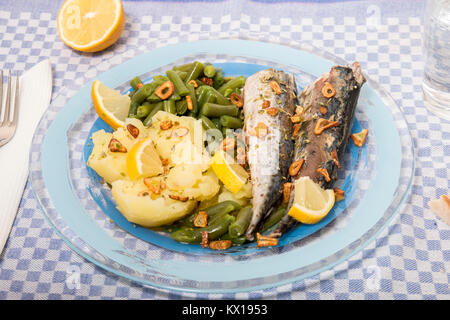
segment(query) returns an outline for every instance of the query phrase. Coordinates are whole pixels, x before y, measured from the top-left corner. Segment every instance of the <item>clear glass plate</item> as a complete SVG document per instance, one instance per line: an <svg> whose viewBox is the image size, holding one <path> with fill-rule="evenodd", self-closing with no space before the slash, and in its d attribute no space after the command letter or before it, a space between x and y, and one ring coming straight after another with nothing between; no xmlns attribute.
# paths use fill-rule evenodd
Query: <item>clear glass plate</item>
<svg viewBox="0 0 450 320"><path fill-rule="evenodd" d="M401 111L379 85L368 79L361 92L352 130L359 131L361 127L369 129L369 137L363 148L358 148L349 142L336 185L345 190L347 198L335 206L325 219L314 225L302 225L285 234L277 247L255 248L254 244L231 248L224 252L202 249L197 245L180 244L172 240L168 234L157 232L129 223L116 208L109 190L85 163L92 147L89 139L93 131L100 129L111 130L97 116L92 106L90 92L93 80L98 79L107 85L125 92L129 89L129 80L138 74L144 80L161 73L175 65L197 60L210 62L223 68L225 75L248 75L268 67L294 72L299 90L337 64L347 64L340 59L317 49L293 44L286 45L242 39L223 39L181 43L152 50L122 63L121 59L111 58L64 90L53 100L48 112L44 115L34 136L30 165L32 186L45 216L61 237L80 255L111 272L143 284L166 289L208 293L248 291L281 285L308 277L330 268L354 254L368 244L397 213L409 190L414 168L414 156L412 140Z"/></svg>

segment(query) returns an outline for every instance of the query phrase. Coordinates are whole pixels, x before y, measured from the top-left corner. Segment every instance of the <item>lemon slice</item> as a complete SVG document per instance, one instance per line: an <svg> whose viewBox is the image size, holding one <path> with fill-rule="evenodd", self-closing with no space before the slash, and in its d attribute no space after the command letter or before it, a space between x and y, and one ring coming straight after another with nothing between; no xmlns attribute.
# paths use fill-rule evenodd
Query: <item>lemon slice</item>
<svg viewBox="0 0 450 320"><path fill-rule="evenodd" d="M211 159L211 167L219 179L231 192L236 193L243 187L249 178L248 174L243 167L238 164L233 161L235 160L222 151L218 151Z"/></svg>
<svg viewBox="0 0 450 320"><path fill-rule="evenodd" d="M108 124L114 129L124 126L124 122L128 114L129 109L130 105L130 99L128 95L123 95L117 90L112 89L106 86L99 81L95 80L92 87L91 91L91 95L94 106L96 111L100 118Z"/></svg>
<svg viewBox="0 0 450 320"><path fill-rule="evenodd" d="M145 176L146 177L151 177L163 173L163 168L162 163L158 154L156 150L153 145L153 142L151 138L146 138L134 144L127 155L126 164L128 175L131 179L134 179Z"/></svg>
<svg viewBox="0 0 450 320"><path fill-rule="evenodd" d="M57 19L57 25L59 36L64 43L73 49L85 52L96 52L104 49L115 43L119 38L125 26L125 16L122 5L121 0L66 0L61 7Z"/></svg>
<svg viewBox="0 0 450 320"><path fill-rule="evenodd" d="M301 177L295 182L294 197L294 203L288 213L291 216L302 223L307 224L315 224L324 218L334 206L335 200L335 195L332 189L325 190L308 177Z"/></svg>

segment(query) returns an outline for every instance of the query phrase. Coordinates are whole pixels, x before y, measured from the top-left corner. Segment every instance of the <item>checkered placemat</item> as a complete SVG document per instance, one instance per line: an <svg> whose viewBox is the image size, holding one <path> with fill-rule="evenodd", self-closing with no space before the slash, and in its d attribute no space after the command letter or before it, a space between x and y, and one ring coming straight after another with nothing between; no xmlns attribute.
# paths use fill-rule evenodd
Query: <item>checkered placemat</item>
<svg viewBox="0 0 450 320"><path fill-rule="evenodd" d="M144 2L138 2L148 10L139 16L137 9L130 10L125 31L118 43L104 52L93 54L76 53L58 39L55 20L56 10L38 13L0 10L0 69L27 70L37 62L50 57L54 72L54 94L105 60L117 56L127 59L141 52L169 43L194 40L214 35L220 37L235 34L254 34L260 37L286 38L310 43L326 50L348 61L360 61L366 74L384 87L401 107L408 122L417 152L416 171L410 198L400 214L370 245L347 261L312 278L275 288L247 293L219 295L190 294L146 288L105 271L86 261L70 249L47 223L39 209L31 188L27 185L8 243L0 259L0 299L143 299L216 298L325 299L449 299L450 261L450 228L435 217L427 207L428 201L448 192L450 188L450 123L440 119L428 112L422 103L421 80L423 67L421 43L421 18L409 11L402 16L382 16L382 6L366 4L362 15L343 11L340 16L330 13L325 17L315 16L320 9L318 4L307 4L311 10L299 17L302 7L290 11L291 4L258 4L247 1L224 1L222 14L216 11L210 15L197 4L189 4L187 12L193 12L196 5L200 9L197 15L162 13L161 4L153 1L154 13L150 13ZM267 14L273 6L282 11L275 15ZM205 10L214 4L208 3Z"/></svg>

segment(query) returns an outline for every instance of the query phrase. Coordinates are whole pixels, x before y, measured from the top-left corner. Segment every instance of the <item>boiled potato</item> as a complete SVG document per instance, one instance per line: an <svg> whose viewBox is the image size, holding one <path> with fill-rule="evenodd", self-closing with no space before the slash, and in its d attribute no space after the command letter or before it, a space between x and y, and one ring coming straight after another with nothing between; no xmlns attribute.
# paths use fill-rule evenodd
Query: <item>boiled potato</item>
<svg viewBox="0 0 450 320"><path fill-rule="evenodd" d="M119 128L113 133L107 133L101 130L93 134L92 139L94 144L94 148L87 164L96 171L104 180L112 185L112 194L117 204L118 210L131 222L147 227L155 227L169 224L185 216L194 209L198 201L206 201L219 198L220 183L214 172L209 169L210 158L204 147L203 140L203 130L201 121L190 117L179 117L170 113L160 111L153 118L149 128L145 128L138 119L130 119L126 121L139 129L140 133L137 139L133 138L126 128ZM168 161L167 171L150 179L166 186L158 193L152 192L154 185L146 186L142 177L131 181L127 174L127 168L126 163L127 153L111 152L108 148L109 143L112 138L119 140L129 151L136 142L146 137L150 137L160 158ZM172 120L173 126L167 130L161 130L160 123L165 120Z"/></svg>
<svg viewBox="0 0 450 320"><path fill-rule="evenodd" d="M192 188L202 178L202 174L200 166L196 165L188 164L182 164L172 168L169 172L167 178L167 187L172 190L181 191L187 188Z"/></svg>
<svg viewBox="0 0 450 320"><path fill-rule="evenodd" d="M209 167L209 155L205 152L203 142L203 130L201 120L197 120L191 117L180 117L164 111L160 111L152 117L152 122L149 128L149 134L155 143L156 148L162 159L168 159L170 166L175 166L181 164L200 164L202 167L202 171L206 171ZM161 121L171 120L173 125L169 130L160 130Z"/></svg>
<svg viewBox="0 0 450 320"><path fill-rule="evenodd" d="M112 194L117 204L118 209L128 221L135 223L144 227L155 227L170 224L190 213L196 206L196 201L191 200L184 202L172 199L168 197L169 191L164 191L160 196L142 195L142 192L148 190L142 180L137 181L123 180L118 180L112 183Z"/></svg>
<svg viewBox="0 0 450 320"><path fill-rule="evenodd" d="M140 132L137 140L130 134L126 128L119 128L112 133L107 133L103 129L92 134L92 141L94 145L92 152L88 160L88 166L97 172L106 182L111 184L113 182L120 179L124 179L127 175L126 161L127 153L111 152L108 147L112 138L116 139L129 151L134 144L140 139L148 136L148 130L143 125L141 121L137 119L127 119L125 124L131 124L138 128Z"/></svg>
<svg viewBox="0 0 450 320"><path fill-rule="evenodd" d="M219 192L220 188L219 180L211 169L202 174L198 166L194 170L195 166L191 166L177 166L170 170L167 180L167 189L177 191L177 194L184 196L200 201L208 200L214 197ZM191 175L195 170L197 173Z"/></svg>

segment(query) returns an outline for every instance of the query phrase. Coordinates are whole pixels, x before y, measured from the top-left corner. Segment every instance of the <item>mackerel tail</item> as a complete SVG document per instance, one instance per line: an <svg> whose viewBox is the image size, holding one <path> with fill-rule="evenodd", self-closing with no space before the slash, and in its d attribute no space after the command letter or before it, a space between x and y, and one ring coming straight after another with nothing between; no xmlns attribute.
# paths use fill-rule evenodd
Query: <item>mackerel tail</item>
<svg viewBox="0 0 450 320"><path fill-rule="evenodd" d="M283 184L289 179L288 172L293 152L294 143L291 136L293 126L290 118L293 114L295 109L296 91L294 76L274 69L267 69L254 74L247 79L244 88L244 136L246 141L248 162L250 167L250 172L252 187L252 202L253 212L249 227L246 232L247 240L253 240L255 232L262 220L280 198Z"/></svg>
<svg viewBox="0 0 450 320"><path fill-rule="evenodd" d="M293 182L301 177L308 176L323 188L328 189L332 187L338 176L337 172L340 167L339 161L344 151L350 135L355 110L361 87L366 81L361 71L361 66L357 61L350 66L335 66L327 73L323 75L313 83L305 88L300 96L300 102L302 121L299 125L297 132L294 127L293 139L295 140L293 162L303 160L303 165L297 175L292 178ZM286 213L279 223L270 236L279 237L298 222ZM317 123L322 119L334 122L334 126L327 128L317 135ZM290 209L293 204L295 191L292 190L286 212Z"/></svg>

